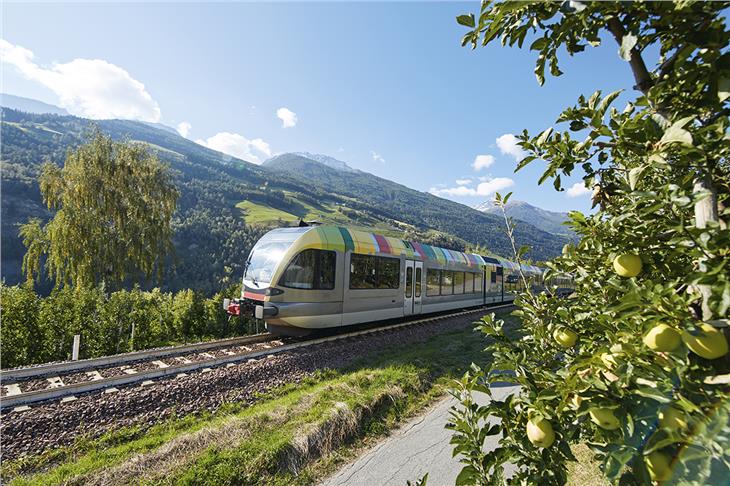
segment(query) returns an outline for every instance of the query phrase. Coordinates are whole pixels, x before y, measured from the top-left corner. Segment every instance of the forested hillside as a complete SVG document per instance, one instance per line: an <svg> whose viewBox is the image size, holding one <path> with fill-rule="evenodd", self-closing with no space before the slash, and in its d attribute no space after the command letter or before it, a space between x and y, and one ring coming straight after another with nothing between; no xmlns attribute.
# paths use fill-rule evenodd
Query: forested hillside
<svg viewBox="0 0 730 486"><path fill-rule="evenodd" d="M173 222L175 232L176 266L165 279L164 288L171 290L190 288L211 293L240 279L243 261L251 246L266 230L267 226L295 223L299 217L375 228L388 233L406 233L408 237L459 249L479 245L499 254L509 254L509 243L496 216L484 214L465 206L414 190L363 172L344 172L294 154L282 163L261 167L206 148L169 131L137 122L118 120L92 121L77 117L46 114L31 114L2 108L2 277L8 285L22 280L20 269L24 248L18 237L18 225L33 217L48 218L49 214L42 203L36 180L42 163L48 161L62 165L67 148L80 144L94 123L111 137L147 142L173 170L181 195ZM565 240L525 224L517 235L519 242L533 245L532 258L545 259L557 255Z"/></svg>

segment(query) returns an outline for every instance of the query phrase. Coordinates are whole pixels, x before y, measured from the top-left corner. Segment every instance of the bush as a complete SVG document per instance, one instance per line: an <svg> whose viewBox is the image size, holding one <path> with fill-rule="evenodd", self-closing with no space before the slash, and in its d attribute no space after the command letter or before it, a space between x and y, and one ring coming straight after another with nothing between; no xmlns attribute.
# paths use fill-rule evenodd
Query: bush
<svg viewBox="0 0 730 486"><path fill-rule="evenodd" d="M80 358L82 359L176 344L245 334L250 327L246 319L229 317L222 307L223 296L233 294L226 292L207 298L191 290L183 290L176 293L162 292L158 289L144 291L137 288L106 294L103 288L77 289L68 287L55 290L47 297L39 297L30 287L0 285L2 324L0 331L1 344L0 365L5 368L70 359L74 334L81 334Z"/></svg>

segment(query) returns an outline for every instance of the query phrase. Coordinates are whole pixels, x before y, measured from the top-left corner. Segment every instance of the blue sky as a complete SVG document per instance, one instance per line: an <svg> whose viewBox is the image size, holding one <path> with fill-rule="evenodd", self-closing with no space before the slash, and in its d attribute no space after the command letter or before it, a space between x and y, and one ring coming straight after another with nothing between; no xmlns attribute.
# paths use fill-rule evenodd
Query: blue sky
<svg viewBox="0 0 730 486"><path fill-rule="evenodd" d="M59 105L80 116L144 118L177 127L190 139L258 161L280 152L306 151L331 155L355 167L423 191L432 191L471 206L490 198L489 189L513 190L514 197L551 210L589 210L589 196L570 197L554 191L551 184L536 185L543 167L540 163L514 174L517 153L509 135L525 129L535 133L553 124L561 109L574 103L579 95L632 87L629 66L619 58L613 40L572 59L565 56L561 78L548 78L544 87L539 87L533 74L534 53L495 45L474 51L459 45L465 29L454 21L457 14L478 11L479 3L259 3L202 5L186 3L142 4L3 4L3 91ZM581 181L579 172L566 185ZM472 168L477 159L482 169Z"/></svg>

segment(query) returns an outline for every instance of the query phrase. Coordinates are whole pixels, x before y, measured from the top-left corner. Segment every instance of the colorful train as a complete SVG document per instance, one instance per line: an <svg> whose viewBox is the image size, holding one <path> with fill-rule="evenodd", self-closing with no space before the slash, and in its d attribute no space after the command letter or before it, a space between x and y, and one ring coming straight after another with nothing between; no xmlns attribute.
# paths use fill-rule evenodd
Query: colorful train
<svg viewBox="0 0 730 486"><path fill-rule="evenodd" d="M558 292L568 292L573 284L569 276L554 277L549 283L544 281L542 268L522 264L523 281L517 264L500 258L456 251L344 227L326 226L306 226L272 230L263 236L253 248L246 262L241 298L227 304L228 312L235 315L249 313L264 321L269 332L285 335L306 335L317 329L338 327L492 304L511 302L526 284L540 292L547 285Z"/></svg>

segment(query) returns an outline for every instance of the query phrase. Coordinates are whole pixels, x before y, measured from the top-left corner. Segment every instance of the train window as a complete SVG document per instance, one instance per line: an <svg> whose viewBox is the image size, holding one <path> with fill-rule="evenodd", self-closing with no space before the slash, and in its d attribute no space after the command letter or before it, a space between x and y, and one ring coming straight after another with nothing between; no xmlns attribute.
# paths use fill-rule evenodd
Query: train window
<svg viewBox="0 0 730 486"><path fill-rule="evenodd" d="M290 262L280 280L280 285L286 287L300 289L332 290L334 288L336 255L334 251L330 251L310 249L302 251Z"/></svg>
<svg viewBox="0 0 730 486"><path fill-rule="evenodd" d="M474 292L474 280L475 276L472 272L467 272L463 275L465 276L464 285L464 293L466 294L470 294Z"/></svg>
<svg viewBox="0 0 730 486"><path fill-rule="evenodd" d="M412 297L413 285L413 268L409 266L406 270L405 294L405 298L410 298Z"/></svg>
<svg viewBox="0 0 730 486"><path fill-rule="evenodd" d="M464 294L465 280L464 272L453 272L453 289L454 287L453 294Z"/></svg>
<svg viewBox="0 0 730 486"><path fill-rule="evenodd" d="M490 271L490 282L492 283L496 283L497 281L497 273L496 271L492 271L491 273Z"/></svg>
<svg viewBox="0 0 730 486"><path fill-rule="evenodd" d="M350 289L398 289L400 285L400 260L396 258L380 257L358 254L351 254Z"/></svg>
<svg viewBox="0 0 730 486"><path fill-rule="evenodd" d="M400 282L400 259L383 257L377 257L378 263L377 269L378 283L377 289L398 289Z"/></svg>
<svg viewBox="0 0 730 486"><path fill-rule="evenodd" d="M479 273L474 275L475 279L475 283L474 288L475 292L480 293L482 293L482 287L483 273Z"/></svg>
<svg viewBox="0 0 730 486"><path fill-rule="evenodd" d="M370 289L377 288L376 269L376 257L367 255L356 254L351 254L350 289Z"/></svg>
<svg viewBox="0 0 730 486"><path fill-rule="evenodd" d="M421 269L420 267L416 269L415 284L415 296L416 298L421 297L421 290L422 282L421 284L422 276L422 267Z"/></svg>
<svg viewBox="0 0 730 486"><path fill-rule="evenodd" d="M428 296L438 296L440 293L440 270L431 268L427 268L426 285L427 283L426 294Z"/></svg>
<svg viewBox="0 0 730 486"><path fill-rule="evenodd" d="M453 295L453 271L447 271L445 270L441 272L441 295Z"/></svg>

